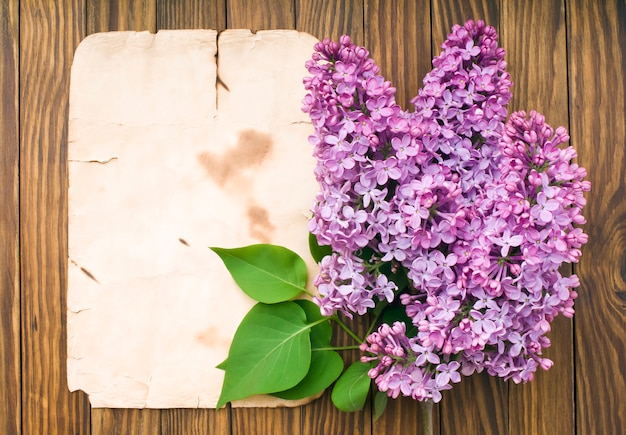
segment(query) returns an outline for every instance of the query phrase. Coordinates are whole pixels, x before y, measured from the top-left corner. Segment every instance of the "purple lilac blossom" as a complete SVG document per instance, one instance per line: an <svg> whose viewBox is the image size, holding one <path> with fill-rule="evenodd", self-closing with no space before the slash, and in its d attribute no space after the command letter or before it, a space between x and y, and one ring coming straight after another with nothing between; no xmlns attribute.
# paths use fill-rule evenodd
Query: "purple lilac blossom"
<svg viewBox="0 0 626 435"><path fill-rule="evenodd" d="M565 262L577 262L588 236L577 226L586 223L581 213L585 201L583 194L591 189L584 169L571 162L577 152L564 144L570 139L563 127L553 130L539 113L516 112L507 117L511 83L495 29L479 21L454 26L412 104L415 111L403 111L395 101L395 89L382 76L365 48L356 46L344 35L338 43L327 39L317 44L312 58L306 65L311 75L303 80L307 91L302 109L309 114L316 131L310 138L317 161L315 175L320 186L309 227L320 245L329 245L334 253L320 261L320 272L315 281L319 294L315 299L323 314L364 315L381 301L402 303L412 326L401 322L381 325L362 345L363 361L377 362L369 373L380 389L394 398L401 394L419 400L441 400L441 392L460 380L460 376L483 371L518 383L532 380L536 368L548 369L553 363L540 355L550 342L546 335L556 314L572 317L578 277L560 275L559 266ZM397 288L398 269L408 278L408 285ZM417 331L407 337L407 326Z"/></svg>

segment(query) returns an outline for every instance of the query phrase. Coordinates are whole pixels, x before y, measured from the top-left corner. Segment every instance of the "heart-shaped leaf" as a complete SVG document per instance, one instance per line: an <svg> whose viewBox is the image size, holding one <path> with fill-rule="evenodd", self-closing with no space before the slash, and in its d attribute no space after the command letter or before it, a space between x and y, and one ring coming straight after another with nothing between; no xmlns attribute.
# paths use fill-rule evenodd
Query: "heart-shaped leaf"
<svg viewBox="0 0 626 435"><path fill-rule="evenodd" d="M368 394L371 381L368 375L371 365L357 361L347 368L335 384L331 396L332 401L335 406L342 411L349 412L357 411L363 409Z"/></svg>
<svg viewBox="0 0 626 435"><path fill-rule="evenodd" d="M257 301L269 304L287 301L295 297L305 290L307 279L307 269L304 260L296 253L284 247L266 244L258 244L240 248L228 249L215 247L211 248L222 260L237 284L247 295Z"/></svg>
<svg viewBox="0 0 626 435"><path fill-rule="evenodd" d="M312 351L311 365L309 371L303 380L294 387L290 389L273 394L274 396L285 399L294 400L300 399L314 395L322 391L332 384L339 376L343 370L344 365L343 360L337 352L330 350L318 350L330 347L330 341L332 334L332 328L329 321L325 321L312 327L310 336ZM320 312L319 307L313 303L307 300L296 300L294 302L301 306L305 312L308 323L313 323L324 319Z"/></svg>
<svg viewBox="0 0 626 435"><path fill-rule="evenodd" d="M219 364L226 369L221 394L217 404L218 408L228 402L259 394L268 394L292 388L304 378L309 370L311 359L310 331L312 326L307 323L304 310L295 302L284 302L273 305L256 304L243 319L234 336L226 363Z"/></svg>

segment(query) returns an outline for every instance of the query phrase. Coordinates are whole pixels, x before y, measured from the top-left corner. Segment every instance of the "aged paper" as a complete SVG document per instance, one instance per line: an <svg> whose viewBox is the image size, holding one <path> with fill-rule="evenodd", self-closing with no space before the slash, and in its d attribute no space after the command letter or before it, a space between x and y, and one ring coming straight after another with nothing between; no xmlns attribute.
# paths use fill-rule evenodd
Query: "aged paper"
<svg viewBox="0 0 626 435"><path fill-rule="evenodd" d="M152 408L215 407L224 373L214 367L226 358L230 341L238 324L253 303L236 287L218 257L208 247L237 247L255 243L274 243L290 247L308 260L311 278L316 266L308 254L307 223L317 186L313 173L314 162L307 138L313 130L301 107L306 62L316 41L312 36L294 31L267 31L254 34L246 30L231 30L218 34L210 29L156 33L115 32L91 35L81 43L75 55L71 79L69 139L69 194L68 379L70 390L86 390L94 407ZM278 406L286 404L273 398L261 397L234 404L238 406Z"/></svg>

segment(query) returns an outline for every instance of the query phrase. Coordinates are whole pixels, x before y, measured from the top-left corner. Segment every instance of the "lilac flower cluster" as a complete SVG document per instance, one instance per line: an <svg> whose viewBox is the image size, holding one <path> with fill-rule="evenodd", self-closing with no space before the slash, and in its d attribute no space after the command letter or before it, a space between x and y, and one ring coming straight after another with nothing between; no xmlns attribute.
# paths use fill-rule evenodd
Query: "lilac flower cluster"
<svg viewBox="0 0 626 435"><path fill-rule="evenodd" d="M577 276L562 277L558 269L563 262L577 262L587 237L577 225L583 224L584 193L590 189L585 170L570 162L577 156L573 148L562 145L570 140L564 128L552 129L538 112L516 112L507 119L511 82L495 30L481 22L468 21L464 26L454 26L413 104L414 112L403 111L395 101L395 89L381 75L366 49L354 45L346 35L337 42L325 40L317 44L307 67L312 76L305 78L304 111L310 114L316 133L310 138L318 164L315 173L320 186L309 227L320 245L331 245L333 253L320 261L320 272L315 281L320 295L315 299L324 314L364 315L378 304L403 304L409 323L384 324L362 344L363 361L378 361L370 374L380 389L395 398L400 394L418 399L440 400L442 392L463 376L485 369L489 374L518 382L530 381L537 367L549 368L553 363L540 354L550 343L545 335L557 313L572 317Z"/></svg>
<svg viewBox="0 0 626 435"><path fill-rule="evenodd" d="M376 361L377 365L368 372L369 376L374 379L379 390L388 394L391 398L397 398L400 394L419 400L431 399L435 402L441 401L441 391L451 389L451 382L456 383L460 382L461 378L459 371L460 363L456 361L442 363L439 355L420 345L415 337L409 339L406 335L406 325L402 322L394 322L392 326L383 323L377 332L372 333L360 347L362 351L375 356L362 356L362 362ZM435 368L436 375L421 368L427 365Z"/></svg>

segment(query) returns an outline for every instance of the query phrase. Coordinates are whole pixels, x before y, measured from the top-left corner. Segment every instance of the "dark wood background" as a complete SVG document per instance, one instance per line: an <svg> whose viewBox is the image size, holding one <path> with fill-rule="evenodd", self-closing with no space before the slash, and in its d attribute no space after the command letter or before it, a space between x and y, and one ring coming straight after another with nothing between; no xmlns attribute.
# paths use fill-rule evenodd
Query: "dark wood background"
<svg viewBox="0 0 626 435"><path fill-rule="evenodd" d="M84 393L69 393L66 383L65 304L67 253L67 124L69 72L75 48L88 33L116 30L147 30L197 28L299 29L320 38L351 34L355 42L366 45L387 76L398 88L399 101L405 103L416 93L438 47L452 25L470 18L484 19L499 30L514 83L512 109L533 108L545 113L549 124L568 126L581 163L587 168L593 185L586 211L590 241L576 270L582 281L575 320L558 319L551 334L553 344L547 355L557 363L549 372L539 373L534 382L521 386L482 376L471 377L446 394L435 410L435 432L443 434L626 434L626 144L626 2L622 0L483 0L348 0L342 1L300 0L102 0L0 0L0 98L0 362L4 375L0 379L0 434L369 434L420 433L419 407L410 400L394 401L381 419L373 422L371 409L345 415L333 409L328 394L308 406L292 409L153 410L91 409Z"/></svg>

